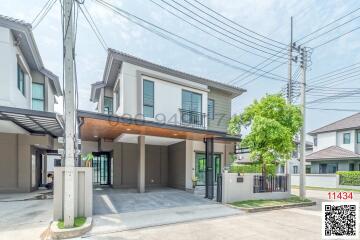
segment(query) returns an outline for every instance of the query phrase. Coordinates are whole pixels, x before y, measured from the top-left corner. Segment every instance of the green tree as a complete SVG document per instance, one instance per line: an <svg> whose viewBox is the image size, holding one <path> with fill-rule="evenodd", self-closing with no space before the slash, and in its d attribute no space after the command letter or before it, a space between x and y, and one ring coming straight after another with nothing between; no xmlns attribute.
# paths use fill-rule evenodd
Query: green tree
<svg viewBox="0 0 360 240"><path fill-rule="evenodd" d="M262 164L262 173L264 177L267 176L266 165L273 164L277 161L285 161L291 158L291 154L295 146L293 141L295 135L300 129L302 125L302 115L299 107L286 103L285 99L280 95L267 95L259 101L255 100L250 106L246 107L243 113L233 116L229 123L229 133L235 135L239 135L242 129L251 127L250 133L246 135L240 144L240 146L249 148L250 152L250 158L252 161L256 161Z"/></svg>

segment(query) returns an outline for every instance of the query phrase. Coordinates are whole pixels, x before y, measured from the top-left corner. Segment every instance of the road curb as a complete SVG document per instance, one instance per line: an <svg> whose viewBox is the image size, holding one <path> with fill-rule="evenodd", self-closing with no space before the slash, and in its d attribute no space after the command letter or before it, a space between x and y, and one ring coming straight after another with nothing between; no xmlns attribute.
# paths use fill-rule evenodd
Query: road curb
<svg viewBox="0 0 360 240"><path fill-rule="evenodd" d="M50 230L50 234L53 240L54 239L62 239L78 237L83 235L87 232L91 230L92 226L92 217L88 217L83 225L79 227L66 229L59 229L58 226L58 221L54 221L51 223Z"/></svg>
<svg viewBox="0 0 360 240"><path fill-rule="evenodd" d="M277 206L262 207L256 208L246 208L234 206L230 204L226 204L227 206L241 210L249 213L253 213L258 212L275 210L291 208L304 207L316 205L316 202L314 201L310 202L302 203L289 204Z"/></svg>

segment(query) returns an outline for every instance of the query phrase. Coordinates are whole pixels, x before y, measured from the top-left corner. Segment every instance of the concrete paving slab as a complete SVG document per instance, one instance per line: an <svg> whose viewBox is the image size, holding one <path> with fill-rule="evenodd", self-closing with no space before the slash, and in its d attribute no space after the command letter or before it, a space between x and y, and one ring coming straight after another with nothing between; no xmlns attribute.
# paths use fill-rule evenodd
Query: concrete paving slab
<svg viewBox="0 0 360 240"><path fill-rule="evenodd" d="M135 191L130 190L108 189L100 189L94 190L94 204L93 229L85 236L92 236L100 234L116 232L154 226L164 225L197 220L229 216L243 213L243 212L193 194L183 191L169 188L153 189L145 193L140 194Z"/></svg>

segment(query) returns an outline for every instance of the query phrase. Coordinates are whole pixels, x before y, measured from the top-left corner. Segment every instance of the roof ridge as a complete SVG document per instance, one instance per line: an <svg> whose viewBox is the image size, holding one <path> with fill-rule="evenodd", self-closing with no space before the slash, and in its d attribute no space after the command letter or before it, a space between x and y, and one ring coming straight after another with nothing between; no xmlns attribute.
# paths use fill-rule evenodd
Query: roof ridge
<svg viewBox="0 0 360 240"><path fill-rule="evenodd" d="M143 59L138 57L112 48L108 48L108 52L111 52L129 57L134 58L140 61L156 65L160 67L164 68L168 70L175 71L179 73L184 74L190 76L208 81L210 81L214 83L219 84L242 91L246 91L246 90L237 86L228 84L218 81L200 76L197 75L184 72L183 71L168 67L157 63L151 62L148 60Z"/></svg>
<svg viewBox="0 0 360 240"><path fill-rule="evenodd" d="M344 118L338 120L334 122L328 124L319 128L315 129L308 133L311 133L309 134L314 133L321 129L337 123L352 117L357 115L360 114L360 112L358 112L356 113L351 115Z"/></svg>
<svg viewBox="0 0 360 240"><path fill-rule="evenodd" d="M10 21L18 23L30 28L31 29L32 29L32 25L29 23L21 19L19 19L8 16L0 14L0 18Z"/></svg>

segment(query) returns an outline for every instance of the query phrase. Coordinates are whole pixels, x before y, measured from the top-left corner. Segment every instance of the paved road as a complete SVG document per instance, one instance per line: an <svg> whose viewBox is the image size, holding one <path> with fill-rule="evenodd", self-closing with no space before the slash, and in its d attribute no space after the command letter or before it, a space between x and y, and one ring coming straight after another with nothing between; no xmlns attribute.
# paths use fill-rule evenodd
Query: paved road
<svg viewBox="0 0 360 240"><path fill-rule="evenodd" d="M11 239L12 240L25 240L40 239L40 236L47 227L52 219L52 202L51 198L46 200L30 200L22 201L0 202L0 239L3 240Z"/></svg>

